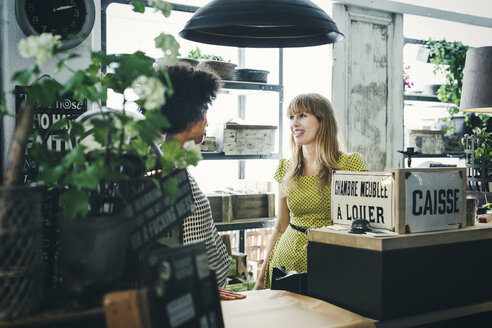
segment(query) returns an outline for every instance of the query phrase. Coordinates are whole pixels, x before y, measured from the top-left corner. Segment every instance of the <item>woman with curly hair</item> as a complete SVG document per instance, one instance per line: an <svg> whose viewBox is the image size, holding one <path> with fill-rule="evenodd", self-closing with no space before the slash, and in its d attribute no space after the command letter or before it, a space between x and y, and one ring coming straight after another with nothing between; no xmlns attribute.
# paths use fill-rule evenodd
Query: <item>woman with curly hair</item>
<svg viewBox="0 0 492 328"><path fill-rule="evenodd" d="M174 139L179 141L181 145L191 140L196 144L200 144L206 134L205 129L207 125L207 115L208 107L214 100L220 85L220 78L214 73L193 67L187 64L179 64L165 68L166 76L161 77L166 84L168 78L174 91L161 108L161 112L168 118L171 126L164 130L166 140ZM187 244L198 242L205 242L209 266L215 271L221 299L229 299L244 298L245 296L223 288L225 284L230 262L225 246L214 224L208 199L200 189L192 176L188 174L196 210L184 220L182 234L182 243Z"/></svg>
<svg viewBox="0 0 492 328"><path fill-rule="evenodd" d="M358 171L368 171L364 161L358 153L346 154L342 152L337 136L338 128L333 109L329 100L318 94L300 94L292 100L287 109L287 115L290 121L292 159L281 159L274 177L279 183L279 196L278 215L275 227L266 250L266 257L254 289L271 288L272 271L274 267L284 266L287 272L292 271L302 272L307 270L307 229L314 227L320 227L332 224L331 215L331 176L333 170Z"/></svg>

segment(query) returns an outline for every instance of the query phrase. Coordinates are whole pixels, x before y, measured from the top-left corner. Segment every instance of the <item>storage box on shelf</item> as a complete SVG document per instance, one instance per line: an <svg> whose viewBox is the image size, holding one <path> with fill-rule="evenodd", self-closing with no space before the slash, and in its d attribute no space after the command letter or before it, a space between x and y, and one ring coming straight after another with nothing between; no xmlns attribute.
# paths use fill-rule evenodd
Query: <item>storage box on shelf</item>
<svg viewBox="0 0 492 328"><path fill-rule="evenodd" d="M275 215L275 194L271 192L267 193L249 193L245 194L235 193L234 194L222 193L211 194L207 195L212 209L212 215L215 222L231 222L242 219L265 218L273 218Z"/></svg>
<svg viewBox="0 0 492 328"><path fill-rule="evenodd" d="M259 125L230 123L226 123L224 126L223 135L222 139L218 146L218 151L223 151L225 155L265 155L270 154L274 151L275 145L275 133L277 129L277 126L269 125Z"/></svg>
<svg viewBox="0 0 492 328"><path fill-rule="evenodd" d="M445 133L444 131L428 130L410 130L409 135L409 147L414 147L416 151L417 151L423 154L439 154L443 153L444 149L444 142L443 137Z"/></svg>

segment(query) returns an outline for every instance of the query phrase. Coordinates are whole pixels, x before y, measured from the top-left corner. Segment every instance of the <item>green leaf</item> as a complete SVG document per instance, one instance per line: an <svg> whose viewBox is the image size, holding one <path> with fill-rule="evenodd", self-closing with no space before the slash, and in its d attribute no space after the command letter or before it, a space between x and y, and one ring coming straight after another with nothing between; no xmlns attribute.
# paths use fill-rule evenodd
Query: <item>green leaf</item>
<svg viewBox="0 0 492 328"><path fill-rule="evenodd" d="M74 89L75 90L79 89L82 86L84 79L86 73L82 70L78 70L71 76L65 84L65 87L63 91L64 93L70 91L74 91L74 95L75 93Z"/></svg>
<svg viewBox="0 0 492 328"><path fill-rule="evenodd" d="M68 219L74 219L79 216L86 217L89 212L89 199L87 193L83 191L79 190L69 190L64 192L60 198L60 204L62 208L64 217Z"/></svg>
<svg viewBox="0 0 492 328"><path fill-rule="evenodd" d="M162 49L164 56L160 61L165 65L172 65L176 63L179 55L179 43L175 40L174 36L162 33L154 39L156 48Z"/></svg>
<svg viewBox="0 0 492 328"><path fill-rule="evenodd" d="M140 2L132 1L131 4L133 6L133 10L134 12L143 13L145 12L146 5L145 4Z"/></svg>
<svg viewBox="0 0 492 328"><path fill-rule="evenodd" d="M173 178L169 177L166 183L164 193L165 196L169 197L171 204L175 204L174 203L179 193L179 185L177 181Z"/></svg>
<svg viewBox="0 0 492 328"><path fill-rule="evenodd" d="M81 137L84 135L85 131L83 124L75 121L72 121L70 125L70 136L73 137Z"/></svg>
<svg viewBox="0 0 492 328"><path fill-rule="evenodd" d="M44 107L49 107L53 105L56 101L60 99L60 92L64 87L54 79L43 79L38 82L34 84L28 89L27 94L27 102L32 105L38 104Z"/></svg>
<svg viewBox="0 0 492 328"><path fill-rule="evenodd" d="M152 156L148 156L146 159L145 164L145 166L147 170L151 170L155 168L156 166L156 158Z"/></svg>
<svg viewBox="0 0 492 328"><path fill-rule="evenodd" d="M154 59L145 55L142 51L138 51L133 54L124 54L119 56L117 61L118 65L115 69L115 72L119 78L121 84L123 88L123 90L130 87L136 78L141 75L150 76L155 76L155 71L153 67Z"/></svg>
<svg viewBox="0 0 492 328"><path fill-rule="evenodd" d="M62 161L61 166L65 168L68 168L73 165L81 165L85 163L84 152L85 147L82 145L78 144L71 150L65 155Z"/></svg>
<svg viewBox="0 0 492 328"><path fill-rule="evenodd" d="M61 119L55 123L49 126L49 131L54 131L63 129L67 129L69 126L69 119L67 118L63 118Z"/></svg>
<svg viewBox="0 0 492 328"><path fill-rule="evenodd" d="M105 172L102 158L94 163L90 164L84 171L74 174L72 177L71 183L76 189L81 190L85 188L90 189L96 189L99 183L105 176Z"/></svg>
<svg viewBox="0 0 492 328"><path fill-rule="evenodd" d="M147 2L157 10L161 11L161 12L165 17L169 17L173 7L172 8L172 4L162 0L150 0Z"/></svg>
<svg viewBox="0 0 492 328"><path fill-rule="evenodd" d="M20 70L14 73L11 80L14 82L16 81L17 82L21 85L28 85L31 77L35 72L36 68L37 67L33 66L32 67L22 70Z"/></svg>
<svg viewBox="0 0 492 328"><path fill-rule="evenodd" d="M38 180L41 181L54 185L58 183L60 178L64 172L65 170L60 166L51 167L50 165L42 164L40 165L39 166L39 173ZM40 162L40 158L36 156L35 158L37 162Z"/></svg>

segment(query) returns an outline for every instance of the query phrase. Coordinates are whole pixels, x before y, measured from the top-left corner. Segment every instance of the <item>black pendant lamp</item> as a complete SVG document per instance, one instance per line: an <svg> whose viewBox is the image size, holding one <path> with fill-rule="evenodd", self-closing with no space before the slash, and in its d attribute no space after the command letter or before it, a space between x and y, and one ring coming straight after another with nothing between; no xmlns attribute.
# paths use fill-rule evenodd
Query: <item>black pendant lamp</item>
<svg viewBox="0 0 492 328"><path fill-rule="evenodd" d="M492 46L485 46L487 47L472 48L467 51L466 56L461 97L460 109L465 112L488 113L492 113Z"/></svg>
<svg viewBox="0 0 492 328"><path fill-rule="evenodd" d="M179 35L185 39L210 44L240 47L269 48L298 47L322 45L339 41L344 37L331 17L326 14L323 10L308 0L214 0L196 11Z"/></svg>

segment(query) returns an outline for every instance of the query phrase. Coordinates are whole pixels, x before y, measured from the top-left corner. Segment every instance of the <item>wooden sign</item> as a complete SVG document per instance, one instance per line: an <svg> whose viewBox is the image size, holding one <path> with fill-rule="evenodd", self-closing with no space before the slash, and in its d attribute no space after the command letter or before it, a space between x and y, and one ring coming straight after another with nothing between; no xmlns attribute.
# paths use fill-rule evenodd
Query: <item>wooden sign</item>
<svg viewBox="0 0 492 328"><path fill-rule="evenodd" d="M419 232L454 229L466 226L466 168L410 168L393 170L397 184L396 197L397 201L396 208L396 220L395 231L399 233L412 232Z"/></svg>
<svg viewBox="0 0 492 328"><path fill-rule="evenodd" d="M334 224L350 225L354 219L365 219L369 221L372 227L393 230L394 226L394 179L392 173L378 172L365 172L335 171L332 177L331 192L331 216Z"/></svg>

